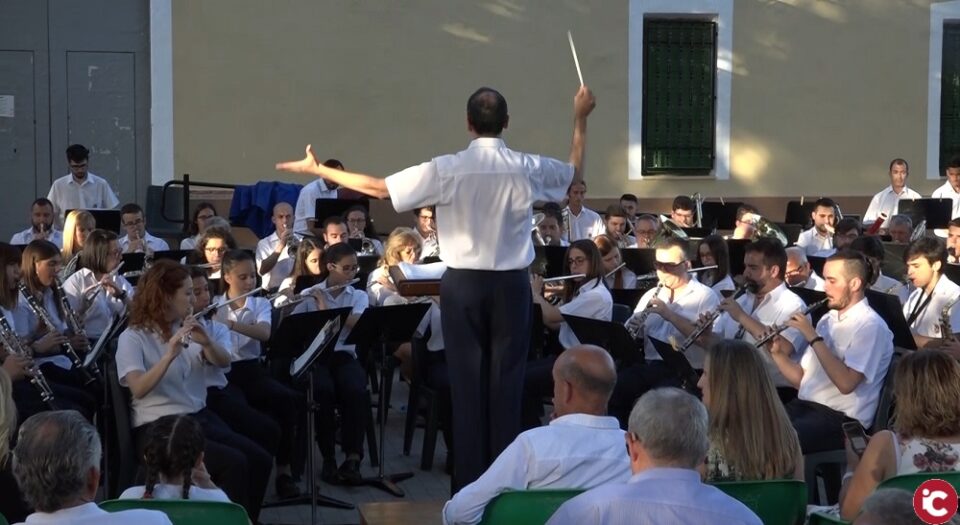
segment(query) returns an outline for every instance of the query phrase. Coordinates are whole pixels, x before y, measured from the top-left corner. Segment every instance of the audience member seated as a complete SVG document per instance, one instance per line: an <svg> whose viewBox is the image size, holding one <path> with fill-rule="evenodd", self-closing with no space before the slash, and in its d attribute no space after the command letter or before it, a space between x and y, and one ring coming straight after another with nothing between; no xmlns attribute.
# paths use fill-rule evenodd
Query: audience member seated
<svg viewBox="0 0 960 525"><path fill-rule="evenodd" d="M870 225L882 215L887 219L899 213L899 201L903 199L918 199L922 197L919 193L907 187L907 179L909 175L909 167L907 161L897 157L891 161L888 170L891 183L888 187L874 195L863 217L863 223Z"/></svg>
<svg viewBox="0 0 960 525"><path fill-rule="evenodd" d="M887 488L876 491L865 501L861 513L853 520L853 525L922 525L922 521L917 516L914 505L914 494L902 489ZM960 517L955 516L944 523L946 525L955 525L960 524Z"/></svg>
<svg viewBox="0 0 960 525"><path fill-rule="evenodd" d="M710 287L717 293L734 290L736 286L730 275L729 249L726 242L722 236L714 234L701 239L697 249L697 259L695 263L697 267L716 265L716 269L702 271L697 274L696 278L702 283Z"/></svg>
<svg viewBox="0 0 960 525"><path fill-rule="evenodd" d="M267 290L274 289L280 286L281 282L290 275L293 269L295 254L291 254L289 248L292 243L298 242L298 237L292 228L294 223L293 208L287 202L280 202L274 205L271 220L275 228L274 232L268 236L258 241L256 252L256 263L259 274L262 278L262 287Z"/></svg>
<svg viewBox="0 0 960 525"><path fill-rule="evenodd" d="M691 228L696 226L696 213L694 201L689 197L684 195L680 195L673 200L670 219L679 226L686 228Z"/></svg>
<svg viewBox="0 0 960 525"><path fill-rule="evenodd" d="M121 209L121 224L126 234L118 240L123 253L150 253L170 250L167 242L150 234L146 229L146 223L142 207L135 203L127 203Z"/></svg>
<svg viewBox="0 0 960 525"><path fill-rule="evenodd" d="M609 237L616 242L619 247L624 248L629 248L636 247L636 238L626 233L629 219L626 213L618 205L610 205L607 209L605 214L604 221L605 227L602 233Z"/></svg>
<svg viewBox="0 0 960 525"><path fill-rule="evenodd" d="M883 430L871 436L862 457L858 457L847 442L847 472L841 498L841 517L850 521L856 516L865 500L881 482L891 477L904 474L952 471L960 470L960 405L956 402L960 397L960 362L937 349L907 353L898 363L894 378L894 396L896 400L891 430Z"/></svg>
<svg viewBox="0 0 960 525"><path fill-rule="evenodd" d="M60 279L65 280L81 267L80 260L80 254L90 233L96 228L96 221L90 212L83 210L74 210L68 213L64 223L63 242L61 256L63 267L60 273Z"/></svg>
<svg viewBox="0 0 960 525"><path fill-rule="evenodd" d="M806 255L816 255L820 252L824 252L833 248L833 235L836 222L836 205L832 199L822 198L816 201L814 209L811 213L813 227L800 233L796 245L804 249Z"/></svg>
<svg viewBox="0 0 960 525"><path fill-rule="evenodd" d="M787 257L787 265L785 275L786 281L789 286L809 289L819 291L824 291L824 281L813 269L807 258L805 251L799 247L791 247L786 249Z"/></svg>
<svg viewBox="0 0 960 525"><path fill-rule="evenodd" d="M523 432L505 449L481 477L456 493L443 509L443 523L448 524L474 524L480 522L485 507L497 495L508 490L547 489L588 489L610 483L624 483L629 477L629 463L623 452L624 434L615 418L606 416L606 405L616 380L614 362L606 351L596 346L581 345L570 348L561 354L552 367L554 414L550 424Z"/></svg>
<svg viewBox="0 0 960 525"><path fill-rule="evenodd" d="M180 250L190 250L194 249L201 236L208 226L207 222L218 214L216 209L212 203L204 201L197 204L193 212L188 230L189 236L181 240L180 245Z"/></svg>
<svg viewBox="0 0 960 525"><path fill-rule="evenodd" d="M655 236L660 225L659 220L656 216L649 214L644 214L637 218L635 232L638 248L653 248L652 243Z"/></svg>
<svg viewBox="0 0 960 525"><path fill-rule="evenodd" d="M577 181L569 186L567 192L568 201L566 209L566 227L568 231L563 232L568 242L572 242L581 239L592 239L604 232L605 226L602 218L597 212L585 207L583 203L587 190L586 181Z"/></svg>
<svg viewBox="0 0 960 525"><path fill-rule="evenodd" d="M63 233L55 228L54 221L54 213L53 204L47 199L41 197L32 202L31 209L31 226L24 230L13 235L9 244L18 245L25 245L36 239L52 241L59 248L63 248Z"/></svg>
<svg viewBox="0 0 960 525"><path fill-rule="evenodd" d="M736 214L735 228L730 237L732 239L752 239L756 233L756 223L760 217L759 211L755 206L748 204L743 204L738 207Z"/></svg>
<svg viewBox="0 0 960 525"><path fill-rule="evenodd" d="M30 512L28 507L13 476L10 448L17 426L17 412L13 397L11 377L6 373L7 362L13 359L8 355L0 372L0 494L4 494L0 501L0 514L11 522L23 521Z"/></svg>
<svg viewBox="0 0 960 525"><path fill-rule="evenodd" d="M205 441L201 425L188 415L171 415L162 417L151 424L147 431L146 446L144 450L145 485L130 487L120 495L118 499L197 500L231 502L226 494L212 482L203 462L203 453Z"/></svg>
<svg viewBox="0 0 960 525"><path fill-rule="evenodd" d="M913 225L911 217L907 215L898 214L889 219L889 226L887 229L893 243L906 244L910 242L910 238L913 230Z"/></svg>
<svg viewBox="0 0 960 525"><path fill-rule="evenodd" d="M543 219L537 224L537 228L544 245L555 246L568 246L569 244L563 237L563 219L562 212L558 204L554 203L545 203L543 210Z"/></svg>
<svg viewBox="0 0 960 525"><path fill-rule="evenodd" d="M69 166L70 173L53 181L47 197L54 205L54 212L59 220L63 219L66 211L76 209L114 209L119 203L116 193L105 180L88 171L89 157L89 150L80 144L73 144L66 149L66 155Z"/></svg>
<svg viewBox="0 0 960 525"><path fill-rule="evenodd" d="M637 277L635 273L626 266L618 269L623 262L620 250L616 243L611 239L605 235L599 235L592 240L597 247L601 256L602 274L606 287L610 289L633 289L637 288Z"/></svg>
<svg viewBox="0 0 960 525"><path fill-rule="evenodd" d="M50 411L31 416L20 428L18 443L14 451L13 470L17 481L27 500L37 510L25 520L25 524L38 523L54 525L109 525L113 524L172 525L164 513L158 511L138 509L110 513L100 509L95 502L101 475L100 471L102 448L96 428L75 411Z"/></svg>
<svg viewBox="0 0 960 525"><path fill-rule="evenodd" d="M332 183L321 178L317 178L302 188L297 199L295 214L294 231L301 231L314 230L314 234L319 237L318 227L322 219L316 217L316 200L321 198L328 199L338 199L338 187ZM323 164L328 167L343 170L345 166L337 159L327 159Z"/></svg>
<svg viewBox="0 0 960 525"><path fill-rule="evenodd" d="M725 339L708 348L703 373L698 384L703 394L702 398L708 412L710 445L705 466L705 479L709 482L751 480L803 479L804 464L797 435L784 409L760 352L751 344L737 340Z"/></svg>
<svg viewBox="0 0 960 525"><path fill-rule="evenodd" d="M371 245L372 253L365 253L362 255L382 255L384 250L382 242L377 237L377 235L368 216L368 209L362 205L355 205L346 211L343 218L348 228L348 238L355 239L366 239Z"/></svg>
<svg viewBox="0 0 960 525"><path fill-rule="evenodd" d="M708 416L704 405L690 394L674 388L658 388L643 395L631 411L626 439L632 477L625 483L611 483L594 488L565 502L548 521L548 525L585 524L623 525L639 523L669 523L675 525L729 525L740 524L761 525L761 520L743 504L714 487L703 483L697 469L703 462L709 447Z"/></svg>

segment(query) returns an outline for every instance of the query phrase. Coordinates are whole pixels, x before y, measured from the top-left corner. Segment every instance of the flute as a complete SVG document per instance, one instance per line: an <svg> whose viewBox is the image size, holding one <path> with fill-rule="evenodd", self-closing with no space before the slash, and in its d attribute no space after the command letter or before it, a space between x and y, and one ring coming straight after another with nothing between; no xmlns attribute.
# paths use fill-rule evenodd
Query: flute
<svg viewBox="0 0 960 525"><path fill-rule="evenodd" d="M759 348L763 346L784 331L790 327L785 323L781 325L775 325L772 331L754 343L756 347ZM812 311L822 306L828 302L828 298L825 298L811 304L804 309L798 312L802 315L807 315Z"/></svg>
<svg viewBox="0 0 960 525"><path fill-rule="evenodd" d="M581 274L574 274L543 279L543 283L555 282L574 279L581 279L586 277L586 274L579 273Z"/></svg>
<svg viewBox="0 0 960 525"><path fill-rule="evenodd" d="M604 279L608 278L612 276L618 272L618 271L626 266L626 262L623 262L614 269L609 272L605 274Z"/></svg>
<svg viewBox="0 0 960 525"><path fill-rule="evenodd" d="M198 320L210 313L230 304L235 301L254 295L263 291L263 288L256 288L248 292L233 298L227 298L222 302L214 304L211 304L192 315L193 318Z"/></svg>
<svg viewBox="0 0 960 525"><path fill-rule="evenodd" d="M687 270L687 273L697 273L703 271L710 270L718 268L718 265L708 265L705 266L694 268ZM658 278L656 272L652 272L650 273L637 276L637 281L646 280L652 280Z"/></svg>
<svg viewBox="0 0 960 525"><path fill-rule="evenodd" d="M349 287L359 282L360 278L355 278L351 280L340 284L327 287L324 287L319 284L305 289L300 292L301 297L306 297L316 291L326 292L330 292Z"/></svg>

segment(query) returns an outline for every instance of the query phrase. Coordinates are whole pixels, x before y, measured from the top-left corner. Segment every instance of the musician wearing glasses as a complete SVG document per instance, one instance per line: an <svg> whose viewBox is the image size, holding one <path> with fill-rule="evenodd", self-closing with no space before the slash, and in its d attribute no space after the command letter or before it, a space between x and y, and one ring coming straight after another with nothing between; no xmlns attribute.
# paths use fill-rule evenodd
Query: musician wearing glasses
<svg viewBox="0 0 960 525"><path fill-rule="evenodd" d="M436 218L436 211L434 206L427 206L414 209L413 213L416 218L414 227L414 231L420 238L422 248L421 251L421 257L439 256L440 250L437 233Z"/></svg>
<svg viewBox="0 0 960 525"><path fill-rule="evenodd" d="M793 287L799 287L819 291L824 291L824 280L818 275L812 267L803 248L794 246L786 249L787 261L785 276L788 286Z"/></svg>
<svg viewBox="0 0 960 525"><path fill-rule="evenodd" d="M814 255L833 248L833 236L836 219L836 206L833 200L828 198L822 198L817 200L811 215L813 226L799 235L796 245L802 247L807 255Z"/></svg>
<svg viewBox="0 0 960 525"><path fill-rule="evenodd" d="M344 218L348 228L348 237L352 239L360 239L370 243L374 253L366 253L363 255L382 255L384 250L382 242L376 237L368 218L368 209L361 205L356 205L345 211ZM368 238L368 230L370 235Z"/></svg>
<svg viewBox="0 0 960 525"><path fill-rule="evenodd" d="M169 246L165 241L154 236L147 232L144 214L142 207L135 203L127 203L121 207L121 222L126 234L119 239L119 244L124 253L150 253L169 250Z"/></svg>
<svg viewBox="0 0 960 525"><path fill-rule="evenodd" d="M279 287L283 280L290 275L293 269L294 259L288 247L299 240L293 230L294 220L294 212L292 206L284 201L274 205L271 221L274 225L275 231L270 235L258 241L256 251L256 260L258 272L262 277L262 287L267 290Z"/></svg>
<svg viewBox="0 0 960 525"><path fill-rule="evenodd" d="M610 412L625 426L635 400L648 390L661 386L680 386L680 380L676 372L663 363L650 338L666 342L683 340L683 334L666 318L679 316L691 322L697 319L700 313L717 308L720 302L720 296L709 287L693 279L689 272L690 264L685 241L672 236L656 247L655 266L659 285L645 293L638 303L633 316L625 323L629 327L641 327L638 333L644 336L642 344L646 363L634 365L619 372L617 384L610 402ZM703 368L703 350L696 346L686 354L694 368Z"/></svg>
<svg viewBox="0 0 960 525"><path fill-rule="evenodd" d="M55 180L51 186L47 197L54 205L54 212L61 221L68 210L79 209L113 209L119 204L116 194L107 181L88 171L89 155L90 151L81 144L73 144L66 149L66 155L69 166L70 173Z"/></svg>
<svg viewBox="0 0 960 525"><path fill-rule="evenodd" d="M914 288L903 305L903 312L915 340L918 348L933 345L938 345L945 340L955 340L957 332L960 332L960 307L953 305L960 296L960 287L944 276L942 272L947 256L946 249L939 239L925 237L911 243L904 254L908 279ZM949 332L943 333L945 327Z"/></svg>
<svg viewBox="0 0 960 525"><path fill-rule="evenodd" d="M907 187L907 181L909 174L909 167L907 161L900 158L891 160L888 170L891 185L874 195L863 217L864 224L870 225L882 215L888 218L899 213L899 201L903 199L918 199L923 198L919 193Z"/></svg>
<svg viewBox="0 0 960 525"><path fill-rule="evenodd" d="M114 316L123 314L134 292L132 285L122 276L114 274L121 262L121 253L116 234L112 232L98 229L91 233L80 256L81 269L72 274L63 284L63 289L83 324L88 337L95 340L106 330Z"/></svg>
<svg viewBox="0 0 960 525"><path fill-rule="evenodd" d="M544 207L542 212L544 217L537 226L540 236L543 240L545 245L552 246L569 246L569 243L563 239L563 234L562 230L563 220L562 212L559 206L555 203L548 203Z"/></svg>
<svg viewBox="0 0 960 525"><path fill-rule="evenodd" d="M216 226L211 226L205 231L197 245L194 253L187 257L189 264L196 264L209 265L208 270L208 279L220 279L221 275L220 265L224 254L229 250L237 248L237 244L229 229Z"/></svg>
<svg viewBox="0 0 960 525"><path fill-rule="evenodd" d="M913 229L912 218L908 215L899 214L892 216L889 220L889 226L887 230L892 242L902 244L909 244Z"/></svg>
<svg viewBox="0 0 960 525"><path fill-rule="evenodd" d="M717 268L700 272L695 278L712 289L719 294L725 291L733 291L736 287L730 275L729 248L722 236L714 234L701 240L697 248L697 259L696 263L698 267L712 266L716 264Z"/></svg>
<svg viewBox="0 0 960 525"><path fill-rule="evenodd" d="M567 241L571 243L580 239L590 239L606 231L603 219L598 213L584 206L583 204L587 190L586 182L580 180L571 184L567 190L566 225L564 233Z"/></svg>
<svg viewBox="0 0 960 525"><path fill-rule="evenodd" d="M637 289L637 275L623 264L622 257L620 250L616 243L612 239L605 235L599 235L592 240L597 247L601 257L602 275L607 288L612 289Z"/></svg>
<svg viewBox="0 0 960 525"><path fill-rule="evenodd" d="M656 235L659 225L659 221L656 216L649 214L645 214L638 217L636 221L636 227L635 232L637 244L636 245L637 248L652 248L652 242Z"/></svg>
<svg viewBox="0 0 960 525"><path fill-rule="evenodd" d="M744 204L739 206L736 213L735 228L733 232L729 238L734 239L752 239L756 233L756 223L760 216L759 211L755 206L748 204Z"/></svg>
<svg viewBox="0 0 960 525"><path fill-rule="evenodd" d="M629 215L616 205L610 205L606 211L604 221L605 227L604 234L614 240L619 247L626 248L636 247L637 242L634 236L627 234L627 229L629 222Z"/></svg>

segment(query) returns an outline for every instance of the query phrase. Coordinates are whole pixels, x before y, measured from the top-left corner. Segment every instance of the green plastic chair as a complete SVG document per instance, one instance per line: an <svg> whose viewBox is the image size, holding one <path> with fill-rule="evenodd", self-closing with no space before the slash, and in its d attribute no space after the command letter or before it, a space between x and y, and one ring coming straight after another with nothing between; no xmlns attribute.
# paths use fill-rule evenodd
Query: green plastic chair
<svg viewBox="0 0 960 525"><path fill-rule="evenodd" d="M166 514L174 525L249 525L248 515L242 506L233 503L190 500L159 500L125 499L104 501L99 504L100 508L109 512L116 512L134 509L160 510Z"/></svg>
<svg viewBox="0 0 960 525"><path fill-rule="evenodd" d="M805 483L797 480L759 480L755 481L717 482L712 485L750 508L761 520L766 525L796 525L804 522L806 512L807 490Z"/></svg>
<svg viewBox="0 0 960 525"><path fill-rule="evenodd" d="M902 489L912 493L916 491L920 484L930 479L941 479L953 485L956 489L960 490L960 472L942 472L938 473L921 473L907 474L893 477L883 481L878 486L878 490L892 488ZM811 514L809 521L809 525L847 525L850 523L837 517L818 512Z"/></svg>
<svg viewBox="0 0 960 525"><path fill-rule="evenodd" d="M574 489L570 490L539 490L509 491L502 493L492 500L486 507L480 525L511 525L515 524L534 525L541 525L546 523L557 509L565 502L575 496L579 495L583 490Z"/></svg>
<svg viewBox="0 0 960 525"><path fill-rule="evenodd" d="M1 515L0 513L0 525L9 525L9 523L2 513Z"/></svg>

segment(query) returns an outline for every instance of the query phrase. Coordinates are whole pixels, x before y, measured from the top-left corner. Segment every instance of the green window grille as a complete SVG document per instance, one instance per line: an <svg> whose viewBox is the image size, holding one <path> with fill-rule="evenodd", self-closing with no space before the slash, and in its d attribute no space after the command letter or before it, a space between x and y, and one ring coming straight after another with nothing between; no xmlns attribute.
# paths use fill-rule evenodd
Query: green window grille
<svg viewBox="0 0 960 525"><path fill-rule="evenodd" d="M941 99L940 119L939 174L943 177L947 162L954 156L960 155L960 22L950 22L944 24L944 32L942 50Z"/></svg>
<svg viewBox="0 0 960 525"><path fill-rule="evenodd" d="M686 175L709 175L714 168L715 156L715 140L717 24L709 20L648 18L644 20L643 49L642 174L647 175L665 174Z"/></svg>

